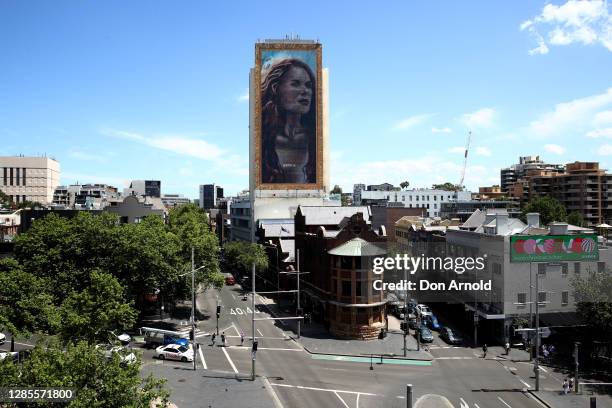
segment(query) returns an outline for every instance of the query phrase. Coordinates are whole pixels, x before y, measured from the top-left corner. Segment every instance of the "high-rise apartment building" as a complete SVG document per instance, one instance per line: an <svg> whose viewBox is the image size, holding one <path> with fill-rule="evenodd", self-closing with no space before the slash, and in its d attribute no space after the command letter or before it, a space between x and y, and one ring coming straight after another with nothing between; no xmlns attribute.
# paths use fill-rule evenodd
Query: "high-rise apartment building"
<svg viewBox="0 0 612 408"><path fill-rule="evenodd" d="M216 208L218 199L224 198L224 193L222 187L215 184L205 184L199 186L199 202L200 208L209 209Z"/></svg>
<svg viewBox="0 0 612 408"><path fill-rule="evenodd" d="M562 173L564 170L564 166L557 164L549 164L542 161L538 155L532 155L530 156L525 156L519 157L519 163L513 165L507 168L501 169L500 174L500 185L501 193L507 194L515 183L519 182L528 175L528 172L535 170L545 170L557 173Z"/></svg>
<svg viewBox="0 0 612 408"><path fill-rule="evenodd" d="M55 188L59 185L60 175L60 163L52 158L46 157L5 156L0 158L0 190L7 194L14 203L18 203L26 201L45 203L51 203L53 199L53 195Z"/></svg>
<svg viewBox="0 0 612 408"><path fill-rule="evenodd" d="M538 196L550 196L556 198L565 206L568 213L576 211L581 213L588 226L592 227L598 224L612 222L612 203L610 194L612 193L612 174L607 174L604 169L599 169L599 162L575 162L566 164L566 172L561 174L552 174L533 176L529 178L529 194L530 198Z"/></svg>

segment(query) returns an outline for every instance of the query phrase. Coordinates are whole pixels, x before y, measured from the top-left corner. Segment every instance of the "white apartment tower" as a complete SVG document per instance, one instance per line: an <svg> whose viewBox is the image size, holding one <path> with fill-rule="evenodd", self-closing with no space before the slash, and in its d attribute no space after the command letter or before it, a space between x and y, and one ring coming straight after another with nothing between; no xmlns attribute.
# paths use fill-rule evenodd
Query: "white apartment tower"
<svg viewBox="0 0 612 408"><path fill-rule="evenodd" d="M46 204L52 203L54 191L59 184L60 176L60 163L53 158L47 157L4 156L0 156L0 189L11 198L14 203L18 203L26 201L38 202Z"/></svg>

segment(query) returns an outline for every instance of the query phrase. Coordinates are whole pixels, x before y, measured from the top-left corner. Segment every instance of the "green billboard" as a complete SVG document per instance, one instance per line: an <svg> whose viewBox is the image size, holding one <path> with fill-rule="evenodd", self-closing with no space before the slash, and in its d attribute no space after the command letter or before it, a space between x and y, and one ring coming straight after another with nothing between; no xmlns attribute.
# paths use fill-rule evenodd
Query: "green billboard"
<svg viewBox="0 0 612 408"><path fill-rule="evenodd" d="M599 261L599 255L596 235L591 235L579 234L577 235L518 235L510 237L510 258L511 262L544 262L567 261Z"/></svg>

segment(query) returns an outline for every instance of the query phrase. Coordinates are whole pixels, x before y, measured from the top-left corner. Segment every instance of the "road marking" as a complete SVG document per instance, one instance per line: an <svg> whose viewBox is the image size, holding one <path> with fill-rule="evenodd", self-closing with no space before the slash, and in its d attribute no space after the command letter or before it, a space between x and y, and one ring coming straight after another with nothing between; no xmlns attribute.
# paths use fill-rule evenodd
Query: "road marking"
<svg viewBox="0 0 612 408"><path fill-rule="evenodd" d="M469 408L469 406L466 401L462 398L460 398L460 408Z"/></svg>
<svg viewBox="0 0 612 408"><path fill-rule="evenodd" d="M346 408L350 408L341 396L336 392L333 393L339 398L342 403Z"/></svg>
<svg viewBox="0 0 612 408"><path fill-rule="evenodd" d="M264 336L262 332L257 328L258 329L256 329L258 333L262 338Z"/></svg>
<svg viewBox="0 0 612 408"><path fill-rule="evenodd" d="M456 356L454 357L435 357L436 360L461 360L474 359L474 357Z"/></svg>
<svg viewBox="0 0 612 408"><path fill-rule="evenodd" d="M498 396L498 398L500 401L501 402L507 407L510 408L512 408L509 404L505 402L502 398Z"/></svg>
<svg viewBox="0 0 612 408"><path fill-rule="evenodd" d="M544 367L540 365L539 368L541 370L546 373L548 373L548 372Z"/></svg>
<svg viewBox="0 0 612 408"><path fill-rule="evenodd" d="M271 385L270 382L267 377L263 378L264 385L268 391L272 396L274 404L276 408L283 408L283 406L278 396Z"/></svg>
<svg viewBox="0 0 612 408"><path fill-rule="evenodd" d="M359 402L360 394L357 394L356 404L356 408L359 408Z"/></svg>
<svg viewBox="0 0 612 408"><path fill-rule="evenodd" d="M543 403L538 399L532 395L530 394L532 393L527 393L527 396L535 401L541 406L547 408L548 406Z"/></svg>
<svg viewBox="0 0 612 408"><path fill-rule="evenodd" d="M480 408L478 404L474 403L474 407L476 408Z"/></svg>
<svg viewBox="0 0 612 408"><path fill-rule="evenodd" d="M524 384L526 387L531 388L531 386L526 382L520 378L518 378L520 382Z"/></svg>
<svg viewBox="0 0 612 408"><path fill-rule="evenodd" d="M263 350L282 351L302 351L302 349L292 348L280 348L258 347L258 350ZM252 348L248 346L228 346L225 348L240 349L246 349L250 350Z"/></svg>
<svg viewBox="0 0 612 408"><path fill-rule="evenodd" d="M221 347L222 350L235 373L238 373L238 371L235 366L233 362L229 356L229 355L227 352L225 347Z"/></svg>
<svg viewBox="0 0 612 408"><path fill-rule="evenodd" d="M203 367L206 371L207 368L207 365L204 358L202 350L201 346L200 348L199 346L198 350L200 358L202 362Z"/></svg>
<svg viewBox="0 0 612 408"><path fill-rule="evenodd" d="M236 300L236 298L234 294L232 292L231 295L234 300Z"/></svg>
<svg viewBox="0 0 612 408"><path fill-rule="evenodd" d="M340 361L346 362L367 363L369 364L371 362L380 363L380 357L376 357L372 359L369 357L364 357L350 356L338 355L316 354L312 354L310 358L319 360ZM433 362L425 360L392 359L383 359L383 364L409 365L426 366L431 366Z"/></svg>
<svg viewBox="0 0 612 408"><path fill-rule="evenodd" d="M327 389L322 388L310 387L295 385L286 384L270 383L271 386L285 387L290 388L294 388L308 390L320 391L338 393L344 393L356 395L362 394L368 396L378 396L378 394L345 390Z"/></svg>

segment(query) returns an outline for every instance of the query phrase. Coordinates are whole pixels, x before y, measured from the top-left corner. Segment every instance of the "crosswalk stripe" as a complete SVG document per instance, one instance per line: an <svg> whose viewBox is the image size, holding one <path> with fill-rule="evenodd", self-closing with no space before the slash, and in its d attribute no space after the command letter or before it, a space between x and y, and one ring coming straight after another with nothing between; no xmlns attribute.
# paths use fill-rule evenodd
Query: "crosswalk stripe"
<svg viewBox="0 0 612 408"><path fill-rule="evenodd" d="M228 353L227 352L225 347L221 347L222 350L231 366L235 373L238 373L238 371L235 366Z"/></svg>
<svg viewBox="0 0 612 408"><path fill-rule="evenodd" d="M510 408L512 408L509 404L505 402L502 398L498 396L498 398L500 401L501 402L507 407Z"/></svg>
<svg viewBox="0 0 612 408"><path fill-rule="evenodd" d="M207 369L207 365L205 361L201 347L199 347L198 350L199 355L202 362L203 368L206 369Z"/></svg>

